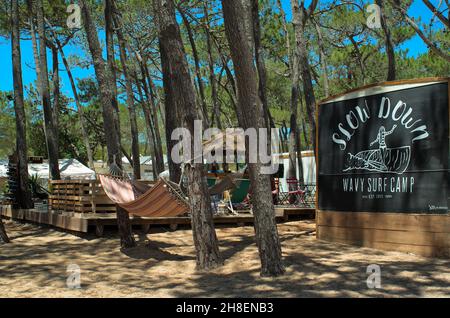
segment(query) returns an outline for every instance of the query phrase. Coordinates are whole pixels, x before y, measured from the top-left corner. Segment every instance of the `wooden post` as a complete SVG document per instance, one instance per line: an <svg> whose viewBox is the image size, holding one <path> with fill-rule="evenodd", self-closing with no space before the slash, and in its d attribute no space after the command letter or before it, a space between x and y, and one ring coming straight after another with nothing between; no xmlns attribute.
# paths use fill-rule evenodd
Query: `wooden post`
<svg viewBox="0 0 450 318"><path fill-rule="evenodd" d="M136 243L133 236L132 232L132 228L128 212L117 204L116 205L117 223L118 225L120 237L121 245L122 248L130 248L136 246Z"/></svg>
<svg viewBox="0 0 450 318"><path fill-rule="evenodd" d="M0 215L0 242L9 243L10 241L8 236L7 235L3 222L1 215L1 212Z"/></svg>
<svg viewBox="0 0 450 318"><path fill-rule="evenodd" d="M102 224L97 223L96 226L96 236L99 237L103 237L104 229L104 225Z"/></svg>
<svg viewBox="0 0 450 318"><path fill-rule="evenodd" d="M143 234L148 234L150 230L150 224L146 223L148 224L143 224L141 225L141 229Z"/></svg>
<svg viewBox="0 0 450 318"><path fill-rule="evenodd" d="M96 213L96 206L95 202L96 190L96 183L99 181L95 180L97 181L91 181L89 185L90 189L90 198L92 211L95 215Z"/></svg>

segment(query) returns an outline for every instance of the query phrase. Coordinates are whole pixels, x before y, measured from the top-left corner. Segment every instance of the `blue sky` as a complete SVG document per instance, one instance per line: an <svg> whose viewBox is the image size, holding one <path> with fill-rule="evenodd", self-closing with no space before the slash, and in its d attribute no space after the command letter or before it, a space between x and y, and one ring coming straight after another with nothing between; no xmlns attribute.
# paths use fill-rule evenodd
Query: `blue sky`
<svg viewBox="0 0 450 318"><path fill-rule="evenodd" d="M10 91L13 89L12 76L11 48L10 40L0 37L0 53L1 69L0 91ZM36 77L34 69L34 63L31 40L21 41L22 59L22 67L24 86L34 82ZM428 8L424 5L422 1L414 1L408 13L411 17L418 18L420 17L423 22L429 21L431 17L431 13ZM417 35L403 44L402 49L409 49L409 56L416 56L421 53L426 52L428 48ZM72 97L73 95L71 91L70 84L62 62L60 62L61 89L63 94ZM93 74L93 67L89 69L73 68L72 71L75 79L88 77ZM67 45L64 49L66 56L77 54L83 56L85 54L79 47ZM289 0L283 0L282 3L289 20L291 15L290 10ZM51 55L48 51L49 68L51 71ZM100 37L102 38L102 33Z"/></svg>

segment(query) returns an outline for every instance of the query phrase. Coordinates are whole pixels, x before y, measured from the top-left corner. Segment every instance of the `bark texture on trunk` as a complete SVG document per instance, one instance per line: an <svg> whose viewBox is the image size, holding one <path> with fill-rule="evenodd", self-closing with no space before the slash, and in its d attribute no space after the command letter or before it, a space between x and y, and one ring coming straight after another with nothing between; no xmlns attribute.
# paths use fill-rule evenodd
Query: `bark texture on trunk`
<svg viewBox="0 0 450 318"><path fill-rule="evenodd" d="M171 139L171 135L173 130L181 126L178 115L177 105L174 100L172 96L173 96L172 80L170 74L172 74L171 67L168 62L168 55L165 49L160 40L160 48L162 71L163 74L168 74L167 76L163 76L164 96L165 95L164 101L165 109L165 129L167 150L167 154L169 173L171 181L177 183L180 181L181 173L181 169L180 164L176 163L172 160L172 150L177 142Z"/></svg>
<svg viewBox="0 0 450 318"><path fill-rule="evenodd" d="M60 102L60 87L59 64L59 56L57 47L54 45L51 46L52 58L52 65L53 69L52 74L52 84L53 88L52 92L53 98L53 105L52 109L53 119L53 124L55 135L57 140L59 140L59 124Z"/></svg>
<svg viewBox="0 0 450 318"><path fill-rule="evenodd" d="M299 181L303 183L303 172L301 150L300 130L298 124L298 106L300 97L299 88L300 77L299 70L299 58L296 50L292 51L291 49L289 33L287 25L286 16L280 0L277 1L278 8L281 12L283 28L287 52L288 52L288 60L291 79L291 91L290 108L291 114L289 123L290 127L288 147L289 151L289 161L288 176L291 178L297 178L297 170L299 177Z"/></svg>
<svg viewBox="0 0 450 318"><path fill-rule="evenodd" d="M113 107L114 113L113 111L115 129L119 143L121 143L120 126L120 113L119 106L117 98L118 94L117 85L117 79L115 58L114 37L113 12L113 7L112 0L105 0L105 8L104 12L105 16L105 38L106 42L107 64L107 69L108 75L112 83L115 83L111 89L111 102Z"/></svg>
<svg viewBox="0 0 450 318"><path fill-rule="evenodd" d="M44 127L46 139L49 162L50 173L53 180L60 180L60 173L58 160L59 158L58 143L56 129L58 128L54 126L54 115L51 102L49 86L48 71L47 61L46 42L45 27L43 7L42 0L36 0L35 5L37 20L37 27L39 38L39 67L41 75L41 81L40 85L41 89L41 99L43 107L44 117Z"/></svg>
<svg viewBox="0 0 450 318"><path fill-rule="evenodd" d="M388 60L388 64L387 81L392 81L396 79L396 67L395 58L394 45L392 39L390 30L387 24L387 21L385 11L384 0L376 0L376 4L380 7L381 11L380 13L381 17L381 24L385 38L385 46Z"/></svg>
<svg viewBox="0 0 450 318"><path fill-rule="evenodd" d="M114 158L117 165L121 166L121 157L120 142L118 137L117 128L114 122L114 107L112 99L115 84L110 76L103 58L100 43L97 36L97 31L90 12L90 9L86 3L86 0L82 0L82 15L90 51L93 60L94 68L99 87L100 97L102 105L102 112L105 137L107 145L108 159L108 164L114 163Z"/></svg>
<svg viewBox="0 0 450 318"><path fill-rule="evenodd" d="M259 82L258 89L259 96L263 106L263 113L266 127L274 128L275 124L271 115L268 103L267 93L266 95L267 79L266 70L263 53L263 49L261 45L261 30L259 14L259 9L258 0L251 0L251 7L253 27L254 48L255 54L256 65L258 73L258 78Z"/></svg>
<svg viewBox="0 0 450 318"><path fill-rule="evenodd" d="M155 145L155 141L154 124L150 112L149 100L145 98L143 93L141 81L135 71L133 76L135 80L135 84L137 88L138 94L140 98L140 102L143 112L146 125L146 131L148 144L147 142L145 152L148 145L150 148L150 154L152 166L152 171L154 180L157 180L157 175L161 172L157 172L157 169L155 157L156 149Z"/></svg>
<svg viewBox="0 0 450 318"><path fill-rule="evenodd" d="M114 22L119 45L119 51L120 59L122 66L122 70L124 77L126 89L127 103L129 114L130 125L132 144L131 150L132 158L133 173L135 179L141 179L140 162L140 153L138 135L139 135L137 122L136 111L134 101L134 95L130 73L128 69L127 62L126 41L122 31L122 25L118 15L116 13L116 8L113 0L113 18Z"/></svg>
<svg viewBox="0 0 450 318"><path fill-rule="evenodd" d="M329 96L329 91L328 68L327 57L325 53L325 50L324 41L321 29L319 25L316 21L313 21L317 33L318 39L318 43L320 54L320 62L322 70L323 76L323 84L325 98Z"/></svg>
<svg viewBox="0 0 450 318"><path fill-rule="evenodd" d="M142 96L142 88L145 94L146 103L143 106L147 127L153 136L152 143L154 157L152 160L154 169L153 170L155 177L165 170L162 145L159 122L157 111L160 107L160 98L156 96L156 87L155 89L146 63L137 49L132 49L127 42L127 48L129 52L133 51L137 59L140 72L142 78L138 78L136 69L135 72L136 86L138 87L138 91ZM141 99L144 100L143 96Z"/></svg>
<svg viewBox="0 0 450 318"><path fill-rule="evenodd" d="M30 31L32 43L34 63L35 65L35 69L37 81L38 90L39 98L41 95L41 73L39 65L40 64L39 59L39 51L36 34L35 15L36 17L35 10L35 6L33 0L27 0L27 6L29 15L29 19Z"/></svg>
<svg viewBox="0 0 450 318"><path fill-rule="evenodd" d="M18 0L12 0L12 11L11 25L12 29L11 40L12 53L13 75L14 99L14 105L16 125L16 149L18 158L19 192L19 203L21 208L25 209L29 209L33 207L32 196L29 186L28 177L28 164L27 149L26 126L26 118L24 104L23 82L22 78L20 38L19 21L19 15ZM5 239L7 237L5 231Z"/></svg>
<svg viewBox="0 0 450 318"><path fill-rule="evenodd" d="M117 205L116 207L117 219L118 228L120 235L120 244L122 248L130 248L136 246L136 244L135 240L133 236L131 224L129 217L129 215L127 211Z"/></svg>
<svg viewBox="0 0 450 318"><path fill-rule="evenodd" d="M244 24L242 23L244 10L240 1L236 1L222 0L226 36L230 47L236 77L236 81L238 89L238 107L242 116L242 121L245 129L252 127L257 129L264 126L264 119L262 115L262 105L259 99L256 78L256 72L254 68L252 54ZM261 163L252 163L248 165L251 185L251 203L252 201L255 220L254 224L257 244L261 261L261 276L275 276L283 274L285 270L282 263L281 247L278 235L273 204L272 199L272 195L269 176L261 173Z"/></svg>
<svg viewBox="0 0 450 318"><path fill-rule="evenodd" d="M214 121L217 129L222 129L220 117L220 106L218 98L217 83L215 73L215 65L212 50L211 34L209 16L209 10L207 1L205 2L203 10L204 10L205 22L205 31L207 47L207 51L209 71L209 78L211 90L212 106L212 118L215 119L210 121L213 126Z"/></svg>
<svg viewBox="0 0 450 318"><path fill-rule="evenodd" d="M200 65L200 61L198 52L197 47L191 27L186 15L180 5L178 5L178 10L181 16L188 35L188 37L192 50L194 61L196 78L200 96L202 115L205 127L210 127L209 121L205 95L204 84L202 78Z"/></svg>
<svg viewBox="0 0 450 318"><path fill-rule="evenodd" d="M6 232L6 230L4 226L2 218L0 216L0 243L10 243L10 240ZM15 1L17 0L12 0Z"/></svg>
<svg viewBox="0 0 450 318"><path fill-rule="evenodd" d="M156 164L158 173L163 172L165 168L165 164L163 155L163 151L161 135L160 131L159 118L163 119L161 102L161 99L158 94L155 86L152 79L147 66L144 67L145 72L148 83L149 91L149 95L151 103L151 108L150 108L154 125L155 141L155 149L156 147L155 156ZM160 113L158 117L158 115L158 109ZM143 86L146 87L146 85ZM164 126L164 120L163 123Z"/></svg>
<svg viewBox="0 0 450 318"><path fill-rule="evenodd" d="M183 121L183 126L189 130L190 134L194 137L194 121L200 118L197 111L195 91L191 79L179 27L176 18L173 0L154 0L154 4L159 31L160 43L163 53L161 58L164 63L163 73L166 96L170 95L170 100L177 108ZM211 203L203 164L194 164L187 166L186 172L188 180L188 191L191 208L191 220L193 232L193 237L196 251L197 269L202 270L207 270L223 265L220 253L212 216ZM167 78L170 78L171 88L165 86L168 82ZM166 108L166 114L170 113L172 109ZM193 146L193 137L191 146Z"/></svg>
<svg viewBox="0 0 450 318"><path fill-rule="evenodd" d="M295 33L296 49L298 55L300 71L302 79L304 98L305 96L306 109L310 126L311 135L313 150L315 153L316 145L316 123L315 118L316 104L311 72L309 61L307 43L305 36L305 27L308 19L317 6L318 0L313 0L307 10L304 6L303 0L301 8L297 0L291 0L292 14L293 16L292 21Z"/></svg>
<svg viewBox="0 0 450 318"><path fill-rule="evenodd" d="M64 52L63 48L52 27L47 20L47 24L49 24L51 33L57 47L60 53L60 55L67 73L74 98L77 109L79 119L82 138L84 144L86 149L88 160L88 164L90 168L94 169L94 162L92 149L90 145L89 138L86 128L86 121L84 117L83 108L81 104L76 86L71 69Z"/></svg>
<svg viewBox="0 0 450 318"><path fill-rule="evenodd" d="M91 15L90 9L87 4L87 0L80 0L82 11L82 18L94 66L96 77L99 85L100 97L102 107L103 125L107 147L108 159L108 163L110 166L113 162L121 168L121 155L122 155L119 136L114 118L113 93L112 91L116 83L112 82L108 72L106 63L103 58L100 43L97 36L97 31ZM131 231L131 225L128 213L121 208L117 208L117 219L121 243L121 246L125 248L132 247L136 245L134 238Z"/></svg>

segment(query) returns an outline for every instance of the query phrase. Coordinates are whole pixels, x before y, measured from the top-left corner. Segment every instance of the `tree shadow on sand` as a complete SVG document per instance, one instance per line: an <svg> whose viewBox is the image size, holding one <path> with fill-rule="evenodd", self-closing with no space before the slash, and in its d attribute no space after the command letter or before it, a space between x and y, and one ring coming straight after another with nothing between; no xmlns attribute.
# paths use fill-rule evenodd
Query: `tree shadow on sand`
<svg viewBox="0 0 450 318"><path fill-rule="evenodd" d="M160 243L151 242L146 244L139 243L136 247L124 249L121 249L122 253L131 258L134 259L148 260L151 259L159 261L176 261L191 260L195 260L195 258L190 256L175 254L164 250L167 246L161 248Z"/></svg>
<svg viewBox="0 0 450 318"><path fill-rule="evenodd" d="M12 284L26 285L20 293L37 293L28 285L49 287L53 290L66 289L67 266L74 263L80 266L83 277L81 294L89 289L89 296L100 283L107 283L120 293L125 293L129 290L147 297L166 295L177 297L402 297L422 297L431 293L449 297L450 261L417 257L411 260L405 253L405 260L398 258L391 260L389 252L320 241L308 235L308 231L280 230L286 275L274 278L263 278L259 276L259 261L252 228L241 228L238 233L230 228L219 232L221 253L226 260L224 266L209 272L195 272L195 254L190 231L179 231L156 235L138 235L138 247L120 251L118 234L89 240L48 229L35 228L27 229L22 237L10 244L0 246L0 273ZM368 276L366 269L369 264L381 265L381 278L382 288L374 290L367 287L366 281Z"/></svg>

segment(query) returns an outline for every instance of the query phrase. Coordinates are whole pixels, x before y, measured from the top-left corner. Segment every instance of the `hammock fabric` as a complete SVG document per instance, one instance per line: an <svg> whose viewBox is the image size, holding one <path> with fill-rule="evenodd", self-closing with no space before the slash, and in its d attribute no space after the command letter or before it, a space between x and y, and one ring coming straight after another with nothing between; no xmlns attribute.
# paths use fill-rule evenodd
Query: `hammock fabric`
<svg viewBox="0 0 450 318"><path fill-rule="evenodd" d="M173 217L182 215L188 213L190 208L188 202L183 196L177 184L175 184L160 178L153 187L149 188L145 192L145 184L137 182L105 175L99 175L100 181L107 196L114 202L131 214L144 217Z"/></svg>

